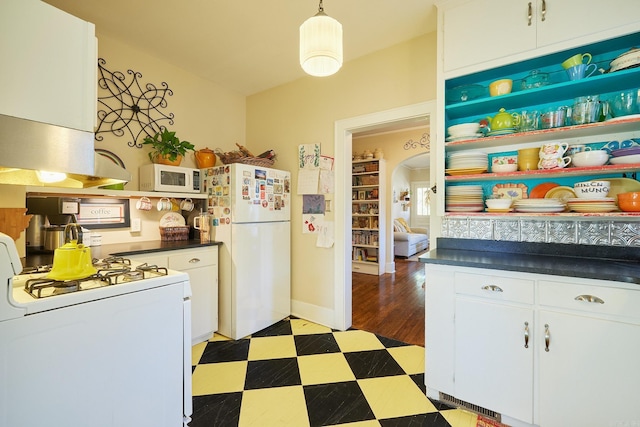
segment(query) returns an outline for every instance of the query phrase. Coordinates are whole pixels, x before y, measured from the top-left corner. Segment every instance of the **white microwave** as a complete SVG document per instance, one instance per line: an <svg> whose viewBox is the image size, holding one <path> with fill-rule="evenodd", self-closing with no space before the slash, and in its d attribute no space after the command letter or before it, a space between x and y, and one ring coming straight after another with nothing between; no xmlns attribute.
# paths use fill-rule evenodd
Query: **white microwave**
<svg viewBox="0 0 640 427"><path fill-rule="evenodd" d="M139 167L139 187L140 191L156 191L186 193L200 193L201 184L200 173L199 169L188 168L158 164L147 164Z"/></svg>

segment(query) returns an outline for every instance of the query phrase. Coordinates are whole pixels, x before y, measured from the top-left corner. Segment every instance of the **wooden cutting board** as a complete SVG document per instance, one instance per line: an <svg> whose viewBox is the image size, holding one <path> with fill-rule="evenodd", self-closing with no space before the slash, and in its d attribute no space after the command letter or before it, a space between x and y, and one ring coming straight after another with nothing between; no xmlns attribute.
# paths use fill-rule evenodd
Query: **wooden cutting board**
<svg viewBox="0 0 640 427"><path fill-rule="evenodd" d="M25 215L27 208L0 208L0 232L8 235L16 241L20 236L21 232L27 228L33 215Z"/></svg>

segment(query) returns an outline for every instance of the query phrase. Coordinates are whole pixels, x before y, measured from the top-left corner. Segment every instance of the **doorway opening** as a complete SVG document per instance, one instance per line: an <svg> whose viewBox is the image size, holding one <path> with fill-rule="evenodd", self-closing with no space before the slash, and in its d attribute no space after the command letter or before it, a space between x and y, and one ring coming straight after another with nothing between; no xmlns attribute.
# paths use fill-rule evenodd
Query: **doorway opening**
<svg viewBox="0 0 640 427"><path fill-rule="evenodd" d="M430 124L435 122L435 101L431 101L343 120L336 122L334 139L335 149L335 182L342 184L336 186L335 246L334 257L335 272L334 279L334 323L338 329L347 330L352 325L352 279L351 256L351 177L352 135L362 132L374 131L378 129L394 127L398 129L405 127L414 127L416 122L423 124L426 119ZM435 126L430 126L430 140L435 141ZM430 182L435 182L435 169L431 168Z"/></svg>

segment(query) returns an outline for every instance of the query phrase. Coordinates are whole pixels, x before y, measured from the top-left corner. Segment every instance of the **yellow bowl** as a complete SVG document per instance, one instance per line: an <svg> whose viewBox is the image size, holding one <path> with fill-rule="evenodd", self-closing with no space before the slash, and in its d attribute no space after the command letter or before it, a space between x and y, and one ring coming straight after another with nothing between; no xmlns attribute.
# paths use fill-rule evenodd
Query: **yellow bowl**
<svg viewBox="0 0 640 427"><path fill-rule="evenodd" d="M511 79L500 79L490 83L489 87L489 91L491 96L497 96L511 93L513 82Z"/></svg>

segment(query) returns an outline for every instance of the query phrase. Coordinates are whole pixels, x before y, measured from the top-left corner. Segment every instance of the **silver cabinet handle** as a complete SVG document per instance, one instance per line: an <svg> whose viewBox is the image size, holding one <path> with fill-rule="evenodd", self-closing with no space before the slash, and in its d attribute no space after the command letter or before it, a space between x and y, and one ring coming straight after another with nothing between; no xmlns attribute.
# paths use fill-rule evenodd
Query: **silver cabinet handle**
<svg viewBox="0 0 640 427"><path fill-rule="evenodd" d="M486 285L481 288L484 290L488 290L494 292L503 292L503 291L499 286L493 285Z"/></svg>
<svg viewBox="0 0 640 427"><path fill-rule="evenodd" d="M528 4L528 26L531 26L532 24L532 4L530 1Z"/></svg>
<svg viewBox="0 0 640 427"><path fill-rule="evenodd" d="M546 17L546 0L542 0L542 4L541 19L543 21L545 21Z"/></svg>
<svg viewBox="0 0 640 427"><path fill-rule="evenodd" d="M527 348L528 348L529 335L529 331L528 322L524 322L525 327L524 330L524 343L525 341L524 347Z"/></svg>
<svg viewBox="0 0 640 427"><path fill-rule="evenodd" d="M596 296L590 295L580 295L573 298L577 301L582 301L592 303L604 304L604 301L600 298Z"/></svg>
<svg viewBox="0 0 640 427"><path fill-rule="evenodd" d="M193 258L188 261L190 263L196 263L200 262L200 259L198 258Z"/></svg>
<svg viewBox="0 0 640 427"><path fill-rule="evenodd" d="M544 325L545 329L545 351L548 352L549 352L550 337L549 326L550 325L546 324Z"/></svg>

